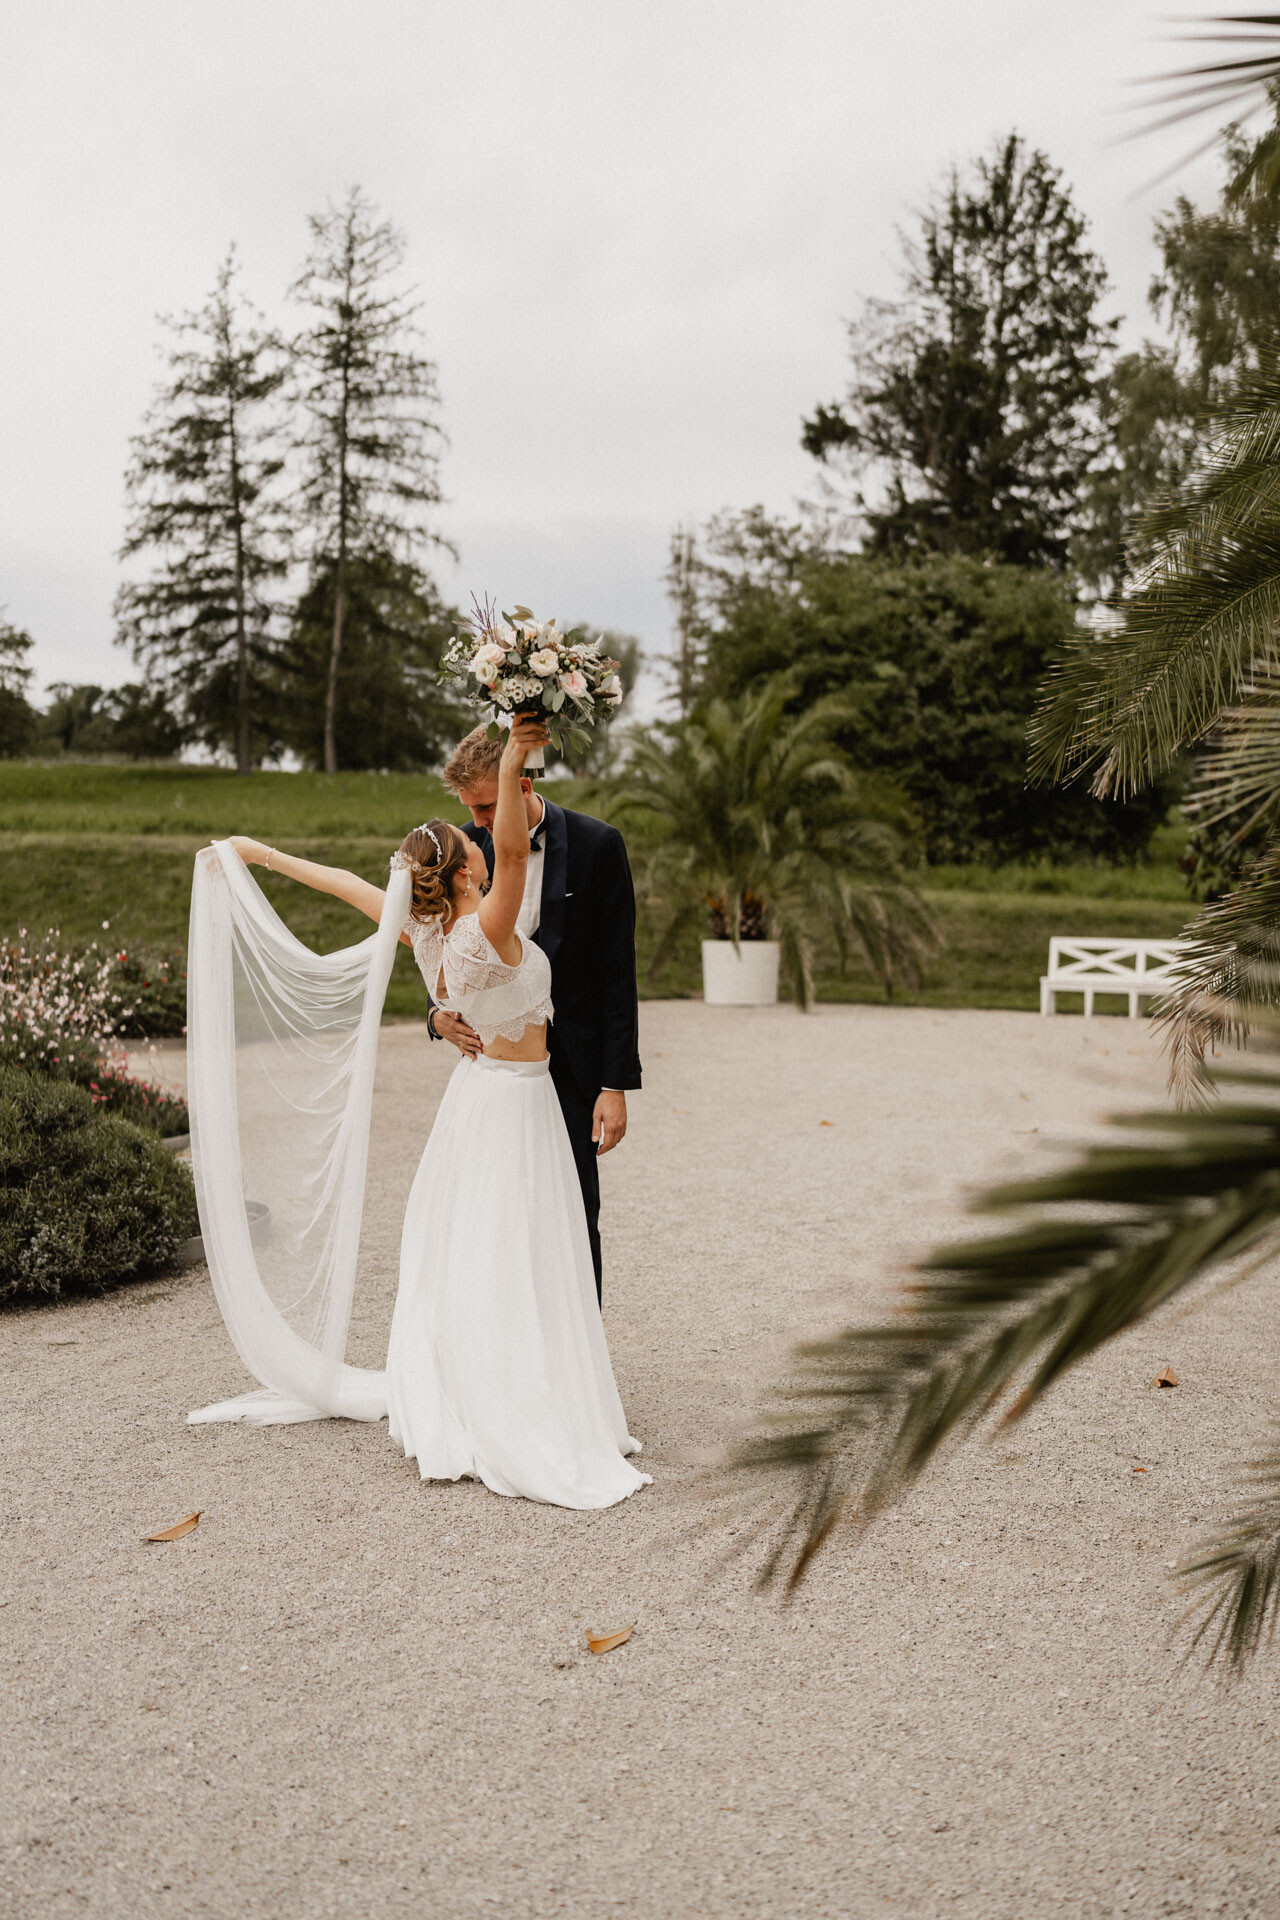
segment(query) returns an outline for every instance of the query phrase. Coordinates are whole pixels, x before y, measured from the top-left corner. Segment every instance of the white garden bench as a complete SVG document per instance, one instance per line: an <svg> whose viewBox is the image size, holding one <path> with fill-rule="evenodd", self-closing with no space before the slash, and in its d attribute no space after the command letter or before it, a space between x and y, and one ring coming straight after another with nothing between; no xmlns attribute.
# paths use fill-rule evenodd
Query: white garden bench
<svg viewBox="0 0 1280 1920"><path fill-rule="evenodd" d="M1180 941L1135 939L1054 937L1050 940L1049 967L1040 982L1040 1009L1042 1016L1057 1012L1056 997L1059 992L1083 993L1085 1016L1093 1015L1096 994L1126 995L1130 1019L1138 1017L1143 997L1153 997L1169 990L1173 970L1184 949Z"/></svg>

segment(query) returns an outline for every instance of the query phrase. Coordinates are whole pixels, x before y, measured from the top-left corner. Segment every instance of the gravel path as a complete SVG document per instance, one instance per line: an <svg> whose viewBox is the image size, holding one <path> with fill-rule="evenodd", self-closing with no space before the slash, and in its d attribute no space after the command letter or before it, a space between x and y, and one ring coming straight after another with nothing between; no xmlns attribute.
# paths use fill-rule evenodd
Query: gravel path
<svg viewBox="0 0 1280 1920"><path fill-rule="evenodd" d="M1159 1092L1160 1069L1144 1025L1010 1014L847 1008L749 1013L675 1002L642 1008L646 1091L632 1101L632 1136L605 1167L606 1319L623 1398L657 1484L616 1511L584 1515L500 1500L474 1484L423 1488L378 1427L186 1428L184 1411L245 1385L202 1271L100 1300L6 1317L0 1634L5 1684L0 1756L0 1914L26 1920L78 1915L238 1920L724 1916L1043 1920L1053 1915L1280 1915L1279 1655L1229 1693L1198 1681L1168 1648L1180 1610L1164 1569L1212 1511L1220 1474L1259 1436L1277 1396L1274 1294L1265 1276L1126 1336L1021 1427L939 1472L863 1546L838 1540L790 1608L752 1594L744 1571L715 1572L726 1525L687 1497L697 1453L727 1434L776 1371L788 1337L826 1325L840 1301L869 1312L904 1259L953 1226L964 1185L1029 1162L1039 1142ZM399 1213L451 1057L409 1025L384 1034L358 1358L377 1363L390 1314ZM586 1653L583 1630L637 1621L632 1643L599 1659ZM200 1507L201 1525L180 1543L146 1548L139 1536ZM1171 1362L1183 1384L1157 1393L1150 1377Z"/></svg>

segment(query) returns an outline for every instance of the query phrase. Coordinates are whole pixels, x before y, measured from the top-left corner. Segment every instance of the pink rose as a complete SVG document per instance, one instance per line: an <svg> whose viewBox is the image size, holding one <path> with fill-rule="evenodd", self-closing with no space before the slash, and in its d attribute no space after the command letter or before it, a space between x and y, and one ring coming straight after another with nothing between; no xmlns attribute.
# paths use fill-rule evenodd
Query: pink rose
<svg viewBox="0 0 1280 1920"><path fill-rule="evenodd" d="M588 690L586 678L581 671L574 669L561 675L559 684L565 693L576 699L580 699L587 695Z"/></svg>

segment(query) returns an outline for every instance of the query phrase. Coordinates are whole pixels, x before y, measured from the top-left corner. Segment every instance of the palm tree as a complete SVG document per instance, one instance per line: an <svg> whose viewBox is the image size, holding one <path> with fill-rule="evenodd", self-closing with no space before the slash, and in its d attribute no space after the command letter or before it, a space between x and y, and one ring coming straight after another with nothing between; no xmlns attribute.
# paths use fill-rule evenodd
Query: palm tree
<svg viewBox="0 0 1280 1920"><path fill-rule="evenodd" d="M856 950L891 996L897 976L915 982L932 937L926 909L902 877L902 842L892 826L871 816L850 765L832 744L833 729L846 712L837 698L817 702L798 715L787 710L795 688L780 675L733 700L714 699L680 722L660 723L634 737L625 790L613 801L612 813L636 820L656 842L641 867L641 888L659 913L659 932L649 971L654 975L692 925L708 916L713 930L732 939L776 937L797 1006L807 1008L813 996L814 960L825 937L834 939L842 967Z"/></svg>
<svg viewBox="0 0 1280 1920"><path fill-rule="evenodd" d="M1198 750L1187 811L1202 824L1230 824L1237 842L1263 834L1261 846L1234 892L1206 907L1188 928L1179 985L1161 1014L1170 1045L1175 1085L1185 1096L1202 1096L1207 1084L1206 1053L1216 1043L1242 1040L1251 1018L1280 1006L1280 638L1280 357L1278 352L1237 393L1229 409L1214 424L1204 457L1175 500L1148 516L1139 533L1152 557L1119 611L1118 629L1105 639L1082 638L1059 670L1031 730L1032 778L1088 778L1096 795L1124 795L1145 784L1190 748Z"/></svg>

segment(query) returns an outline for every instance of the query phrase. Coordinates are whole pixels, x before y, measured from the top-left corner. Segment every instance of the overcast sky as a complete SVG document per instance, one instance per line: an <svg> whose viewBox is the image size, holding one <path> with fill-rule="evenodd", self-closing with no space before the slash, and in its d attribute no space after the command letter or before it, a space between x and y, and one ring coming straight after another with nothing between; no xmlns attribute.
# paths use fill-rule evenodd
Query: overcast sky
<svg viewBox="0 0 1280 1920"><path fill-rule="evenodd" d="M305 217L358 182L404 232L450 434L441 525L462 551L443 585L635 632L650 651L670 643L662 577L671 527L758 500L784 511L813 484L798 438L801 415L842 388L846 321L864 296L894 290L897 229L942 173L1014 126L1066 171L1114 279L1114 308L1143 326L1152 218L1179 187L1204 194L1216 173L1207 159L1157 188L1147 184L1195 135L1114 146L1129 80L1173 61L1156 6L1121 0L467 0L6 0L0 20L0 367L0 606L36 637L41 680L129 678L111 623L126 448L158 375L156 315L199 305L230 242L240 248L246 289L274 318L307 242Z"/></svg>

